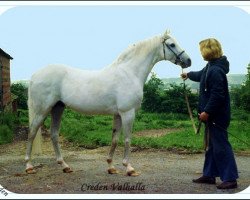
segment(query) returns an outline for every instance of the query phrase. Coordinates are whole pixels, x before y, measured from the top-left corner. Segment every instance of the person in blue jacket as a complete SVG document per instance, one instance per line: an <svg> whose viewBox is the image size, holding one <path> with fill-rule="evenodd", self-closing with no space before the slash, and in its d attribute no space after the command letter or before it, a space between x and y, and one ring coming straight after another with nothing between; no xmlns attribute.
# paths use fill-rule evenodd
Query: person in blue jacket
<svg viewBox="0 0 250 200"><path fill-rule="evenodd" d="M221 44L215 38L210 38L203 40L199 43L201 55L205 61L208 61L206 66L201 70L196 72L182 73L181 76L185 81L188 78L193 81L200 82L200 86L198 110L199 119L206 124L205 132L207 140L207 147L205 155L205 160L203 170L203 176L192 181L195 183L199 183L216 184L216 177L220 177L222 183L216 187L219 189L230 189L237 188L238 171L232 148L228 140L228 136L227 129L230 123L230 99L228 87L228 83L226 75L229 71L229 63L226 56L223 55Z"/></svg>

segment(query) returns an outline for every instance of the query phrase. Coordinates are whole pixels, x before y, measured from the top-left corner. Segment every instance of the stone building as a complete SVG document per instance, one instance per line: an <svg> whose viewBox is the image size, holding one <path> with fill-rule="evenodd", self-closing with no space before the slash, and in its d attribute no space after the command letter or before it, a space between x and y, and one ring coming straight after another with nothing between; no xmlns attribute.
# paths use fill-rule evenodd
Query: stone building
<svg viewBox="0 0 250 200"><path fill-rule="evenodd" d="M4 110L8 105L10 105L12 98L11 100L10 83L10 60L14 59L8 54L0 48L0 110Z"/></svg>

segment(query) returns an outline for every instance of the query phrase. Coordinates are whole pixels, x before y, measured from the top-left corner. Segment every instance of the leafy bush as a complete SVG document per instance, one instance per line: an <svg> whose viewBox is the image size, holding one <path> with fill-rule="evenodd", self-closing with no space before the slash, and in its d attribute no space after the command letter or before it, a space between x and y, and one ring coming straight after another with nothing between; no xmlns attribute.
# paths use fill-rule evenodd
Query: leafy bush
<svg viewBox="0 0 250 200"><path fill-rule="evenodd" d="M163 84L162 80L156 77L156 74L152 73L152 75L150 79L144 86L144 93L142 105L142 109L148 112L158 112L159 110L159 106L161 103L161 94L163 90Z"/></svg>
<svg viewBox="0 0 250 200"><path fill-rule="evenodd" d="M28 110L18 109L18 121L19 125L26 126L30 125L29 124L29 121Z"/></svg>
<svg viewBox="0 0 250 200"><path fill-rule="evenodd" d="M248 113L244 110L236 109L232 109L231 118L232 120L239 121L249 121L249 117L250 118Z"/></svg>
<svg viewBox="0 0 250 200"><path fill-rule="evenodd" d="M170 113L178 113L187 114L188 112L185 99L185 94L187 95L189 100L190 106L193 111L196 109L198 102L198 95L192 93L190 88L189 87L185 87L185 89L183 84L178 85L176 84L170 84L170 88L164 88L164 85L161 79L157 78L155 74L152 74L152 75L149 81L145 84L144 89L144 95L142 105L142 109L147 112Z"/></svg>
<svg viewBox="0 0 250 200"><path fill-rule="evenodd" d="M161 102L159 110L160 112L164 112L169 113L169 112L186 114L189 112L188 111L185 99L185 95L187 95L189 102L191 110L193 111L196 109L198 102L198 97L197 95L192 93L190 88L188 87L184 88L183 84L178 85L176 84L172 84L169 86L171 87L163 91L161 97Z"/></svg>
<svg viewBox="0 0 250 200"><path fill-rule="evenodd" d="M16 129L16 124L18 124L18 120L16 116L12 113L5 112L1 112L0 115L0 144L3 144L11 142L13 138L15 127Z"/></svg>
<svg viewBox="0 0 250 200"><path fill-rule="evenodd" d="M0 145L3 144L12 142L13 136L13 130L9 129L11 128L6 125L0 125Z"/></svg>

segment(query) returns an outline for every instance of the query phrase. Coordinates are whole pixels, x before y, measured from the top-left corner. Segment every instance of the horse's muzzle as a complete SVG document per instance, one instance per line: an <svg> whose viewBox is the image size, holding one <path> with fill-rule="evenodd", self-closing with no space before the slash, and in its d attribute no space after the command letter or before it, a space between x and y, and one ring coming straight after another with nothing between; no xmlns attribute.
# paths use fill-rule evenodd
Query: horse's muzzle
<svg viewBox="0 0 250 200"><path fill-rule="evenodd" d="M187 60L187 67L190 67L192 62L191 63L191 59L189 57Z"/></svg>
<svg viewBox="0 0 250 200"><path fill-rule="evenodd" d="M181 61L180 64L182 68L186 68L191 66L191 62L192 63L190 58L186 59L185 61Z"/></svg>

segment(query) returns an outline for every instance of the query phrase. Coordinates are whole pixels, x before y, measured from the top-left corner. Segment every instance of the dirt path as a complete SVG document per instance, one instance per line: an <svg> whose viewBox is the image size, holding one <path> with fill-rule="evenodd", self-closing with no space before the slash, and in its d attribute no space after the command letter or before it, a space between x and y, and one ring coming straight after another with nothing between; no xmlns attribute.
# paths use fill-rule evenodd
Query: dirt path
<svg viewBox="0 0 250 200"><path fill-rule="evenodd" d="M50 141L46 139L43 146L43 155L35 158L33 163L38 167L37 174L30 175L24 174L25 166L24 160L26 141L20 141L13 144L3 145L0 146L0 184L7 190L17 193L72 193L77 194L96 193L129 193L162 194L188 194L203 193L207 194L230 193L237 193L247 188L250 184L250 155L241 155L237 154L236 158L240 174L239 185L238 189L224 191L216 189L215 185L205 185L191 183L193 178L199 177L203 164L204 158L204 154L179 154L167 151L162 151L150 149L131 152L131 162L135 168L142 174L137 177L129 177L124 175L124 169L121 164L123 152L123 148L119 147L115 155L115 164L122 173L110 176L106 171L107 167L106 161L106 157L109 147L104 147L92 150L81 149L77 149L70 145L61 142L63 154L65 159L75 172L68 174L62 173L62 168L55 163L54 154ZM217 177L217 183L221 182Z"/></svg>

